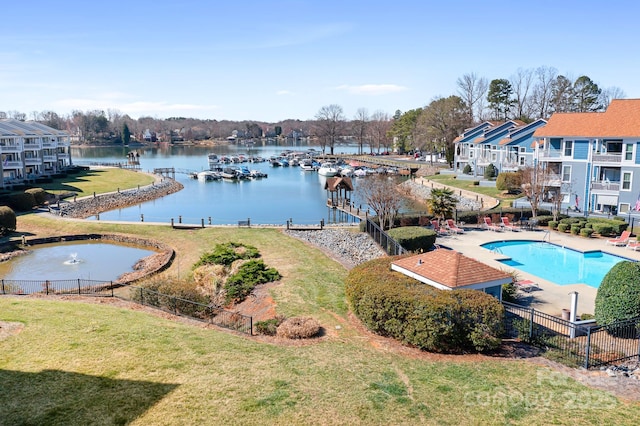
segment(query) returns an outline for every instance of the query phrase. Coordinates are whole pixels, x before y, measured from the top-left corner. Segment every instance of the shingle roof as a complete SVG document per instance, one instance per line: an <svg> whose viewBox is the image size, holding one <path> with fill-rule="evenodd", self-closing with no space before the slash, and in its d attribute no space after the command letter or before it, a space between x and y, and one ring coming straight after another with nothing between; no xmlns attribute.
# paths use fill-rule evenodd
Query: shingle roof
<svg viewBox="0 0 640 426"><path fill-rule="evenodd" d="M324 190L337 191L338 188L343 188L349 191L353 191L353 184L350 177L331 177L326 179Z"/></svg>
<svg viewBox="0 0 640 426"><path fill-rule="evenodd" d="M440 249L400 259L392 263L403 269L453 289L479 284L493 282L497 280L503 280L507 281L511 279L510 275L503 271L494 268L471 258L465 256L458 252L444 249Z"/></svg>
<svg viewBox="0 0 640 426"><path fill-rule="evenodd" d="M613 99L605 112L575 113L554 113L548 121L547 125L536 130L533 137L620 137L640 137L640 99Z"/></svg>

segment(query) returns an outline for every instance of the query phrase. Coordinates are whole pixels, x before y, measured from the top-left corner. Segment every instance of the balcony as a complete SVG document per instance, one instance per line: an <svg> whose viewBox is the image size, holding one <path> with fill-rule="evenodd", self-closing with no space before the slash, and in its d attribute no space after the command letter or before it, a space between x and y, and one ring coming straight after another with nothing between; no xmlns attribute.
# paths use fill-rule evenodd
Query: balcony
<svg viewBox="0 0 640 426"><path fill-rule="evenodd" d="M620 181L610 182L612 181L593 181L591 184L591 189L594 191L607 191L618 192L620 189Z"/></svg>
<svg viewBox="0 0 640 426"><path fill-rule="evenodd" d="M57 155L53 154L55 155L43 155L43 160L44 162L48 162L52 163L53 162L57 162L58 158Z"/></svg>
<svg viewBox="0 0 640 426"><path fill-rule="evenodd" d="M42 162L41 158L35 157L31 158L28 158L24 159L24 162L26 166L30 166L41 165L42 163Z"/></svg>
<svg viewBox="0 0 640 426"><path fill-rule="evenodd" d="M17 144L13 145L0 145L0 152L3 153L11 153L22 152L22 145L20 144Z"/></svg>
<svg viewBox="0 0 640 426"><path fill-rule="evenodd" d="M42 148L42 143L40 142L31 142L29 143L24 143L24 150L41 150Z"/></svg>
<svg viewBox="0 0 640 426"><path fill-rule="evenodd" d="M562 156L562 151L558 150L542 150L544 151L540 151L540 160L549 160L551 159L556 160L560 160L561 154Z"/></svg>
<svg viewBox="0 0 640 426"><path fill-rule="evenodd" d="M593 154L593 162L596 163L596 162L601 163L621 163L622 159L622 154L620 153L612 153L608 154Z"/></svg>

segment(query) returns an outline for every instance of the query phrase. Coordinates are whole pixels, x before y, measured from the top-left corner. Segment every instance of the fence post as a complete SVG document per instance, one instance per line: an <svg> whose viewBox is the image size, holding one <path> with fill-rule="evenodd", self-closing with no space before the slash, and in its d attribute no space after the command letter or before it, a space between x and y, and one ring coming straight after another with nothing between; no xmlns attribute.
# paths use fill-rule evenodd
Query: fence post
<svg viewBox="0 0 640 426"><path fill-rule="evenodd" d="M534 314L535 310L531 308L530 312L530 316L529 335L529 340L531 341L533 338L533 330L534 318Z"/></svg>
<svg viewBox="0 0 640 426"><path fill-rule="evenodd" d="M252 328L253 330L253 325L252 316L249 317L250 327L250 335L253 335Z"/></svg>
<svg viewBox="0 0 640 426"><path fill-rule="evenodd" d="M2 294L6 294L5 291L5 286L4 279L2 279Z"/></svg>
<svg viewBox="0 0 640 426"><path fill-rule="evenodd" d="M201 227L204 228L205 226L204 222L204 218L201 218Z"/></svg>
<svg viewBox="0 0 640 426"><path fill-rule="evenodd" d="M77 281L78 283L78 295L82 294L81 293L81 281L79 277Z"/></svg>
<svg viewBox="0 0 640 426"><path fill-rule="evenodd" d="M144 307L144 304L143 289L144 288L140 287L140 297L141 305L143 305Z"/></svg>
<svg viewBox="0 0 640 426"><path fill-rule="evenodd" d="M210 215L208 218L208 225L211 225L212 224L212 220Z"/></svg>
<svg viewBox="0 0 640 426"><path fill-rule="evenodd" d="M111 297L114 297L114 294L113 281L110 281L111 293Z"/></svg>
<svg viewBox="0 0 640 426"><path fill-rule="evenodd" d="M585 353L585 359L584 364L585 370L589 368L590 351L591 341L591 327L588 327L587 331Z"/></svg>

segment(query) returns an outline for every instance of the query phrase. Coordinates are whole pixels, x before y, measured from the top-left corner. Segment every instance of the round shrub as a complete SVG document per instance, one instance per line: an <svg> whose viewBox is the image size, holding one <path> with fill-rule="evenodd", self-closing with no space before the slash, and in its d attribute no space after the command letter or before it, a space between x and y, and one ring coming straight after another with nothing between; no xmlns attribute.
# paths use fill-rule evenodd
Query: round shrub
<svg viewBox="0 0 640 426"><path fill-rule="evenodd" d="M575 225L571 225L570 229L570 233L573 235L578 235L580 232L581 228L579 224L573 224Z"/></svg>
<svg viewBox="0 0 640 426"><path fill-rule="evenodd" d="M33 194L36 205L43 205L47 199L47 194L45 190L41 188L32 188L27 190L24 192Z"/></svg>
<svg viewBox="0 0 640 426"><path fill-rule="evenodd" d="M555 230L556 228L557 230L558 222L556 221L549 221L548 224L549 229Z"/></svg>
<svg viewBox="0 0 640 426"><path fill-rule="evenodd" d="M494 165L490 163L485 169L484 172L484 178L486 179L490 179L496 176L497 176L497 171Z"/></svg>
<svg viewBox="0 0 640 426"><path fill-rule="evenodd" d="M290 339L302 339L314 337L320 332L320 324L315 319L308 317L295 317L284 320L277 328L276 333L277 337L282 337Z"/></svg>
<svg viewBox="0 0 640 426"><path fill-rule="evenodd" d="M17 222L16 219L16 215L14 211L10 207L6 206L0 206L0 235L5 235L11 232L15 231Z"/></svg>
<svg viewBox="0 0 640 426"><path fill-rule="evenodd" d="M20 193L10 196L8 201L8 205L16 211L22 211L20 212L28 211L32 210L36 205L36 203L34 195L30 193L24 192L25 193Z"/></svg>
<svg viewBox="0 0 640 426"><path fill-rule="evenodd" d="M588 238L593 234L593 230L588 228L581 228L579 234L580 232L580 236Z"/></svg>
<svg viewBox="0 0 640 426"><path fill-rule="evenodd" d="M470 165L468 164L467 163L463 169L463 173L466 174L470 174L472 170Z"/></svg>
<svg viewBox="0 0 640 426"><path fill-rule="evenodd" d="M598 324L610 324L619 321L636 317L640 314L640 263L629 261L621 261L612 267L610 271L604 277L598 289L595 301L595 316Z"/></svg>
<svg viewBox="0 0 640 426"><path fill-rule="evenodd" d="M391 271L390 266L398 257L389 257L374 260L361 264L351 270L345 282L345 294L355 314L373 332L394 338L406 344L412 345L424 350L454 353L472 350L479 351L487 351L497 348L503 325L504 309L497 299L485 293L474 290L445 291L420 283L414 279L397 272Z"/></svg>
<svg viewBox="0 0 640 426"><path fill-rule="evenodd" d="M563 233L567 231L568 230L570 225L566 223L559 223L557 227L557 229L559 232L563 232Z"/></svg>
<svg viewBox="0 0 640 426"><path fill-rule="evenodd" d="M611 236L615 235L614 229L611 225L604 223L595 223L594 222L593 227L594 232L599 234L602 236Z"/></svg>
<svg viewBox="0 0 640 426"><path fill-rule="evenodd" d="M434 230L428 229L418 226L405 226L407 227L393 228L388 231L388 234L400 244L404 248L409 251L427 251L431 249L435 243L437 234Z"/></svg>
<svg viewBox="0 0 640 426"><path fill-rule="evenodd" d="M593 230L593 223L589 222L587 222L584 227L584 228Z"/></svg>

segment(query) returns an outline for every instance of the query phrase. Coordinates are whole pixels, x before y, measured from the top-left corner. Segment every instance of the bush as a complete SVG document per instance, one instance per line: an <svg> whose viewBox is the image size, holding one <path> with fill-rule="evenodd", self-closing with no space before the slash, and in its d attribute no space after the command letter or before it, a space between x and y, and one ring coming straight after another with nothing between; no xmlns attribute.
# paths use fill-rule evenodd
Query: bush
<svg viewBox="0 0 640 426"><path fill-rule="evenodd" d="M351 270L345 282L345 292L354 312L367 327L374 332L397 339L402 342L425 350L441 352L463 352L469 350L484 351L493 349L502 332L504 309L497 299L485 293L474 290L445 291L436 289L390 269L391 262L399 257L377 259L361 264Z"/></svg>
<svg viewBox="0 0 640 426"><path fill-rule="evenodd" d="M475 186L479 186L480 184L480 182L478 181L473 181L473 185Z"/></svg>
<svg viewBox="0 0 640 426"><path fill-rule="evenodd" d="M592 235L594 231L591 229L585 227L585 228L580 229L579 233L580 235L580 236L588 238Z"/></svg>
<svg viewBox="0 0 640 426"><path fill-rule="evenodd" d="M232 264L235 261L241 259L248 259L260 257L258 250L252 246L231 242L223 244L216 244L213 251L202 255L197 263L193 267L193 269L208 264L220 264L228 266Z"/></svg>
<svg viewBox="0 0 640 426"><path fill-rule="evenodd" d="M234 302L235 303L243 301L249 295L256 285L280 279L280 275L275 268L267 268L262 260L258 260L252 259L241 265L236 273L228 277L223 287L226 292L226 303Z"/></svg>
<svg viewBox="0 0 640 426"><path fill-rule="evenodd" d="M549 221L548 224L549 229L556 230L559 222L555 221Z"/></svg>
<svg viewBox="0 0 640 426"><path fill-rule="evenodd" d="M0 235L6 235L11 232L15 231L17 222L15 213L10 207L6 206L0 206Z"/></svg>
<svg viewBox="0 0 640 426"><path fill-rule="evenodd" d="M612 267L610 271L604 277L598 289L595 301L595 317L598 323L603 325L637 317L640 312L640 263L629 261L621 261Z"/></svg>
<svg viewBox="0 0 640 426"><path fill-rule="evenodd" d="M23 193L14 194L9 197L8 196L7 205L15 211L23 212L32 210L37 204L36 203L34 195L30 193L25 192Z"/></svg>
<svg viewBox="0 0 640 426"><path fill-rule="evenodd" d="M470 174L472 171L471 166L468 164L467 163L463 169L463 173L466 174Z"/></svg>
<svg viewBox="0 0 640 426"><path fill-rule="evenodd" d="M284 320L277 328L276 336L291 339L302 339L314 337L320 332L320 324L315 319L308 317L295 317Z"/></svg>
<svg viewBox="0 0 640 426"><path fill-rule="evenodd" d="M618 235L627 229L628 225L625 221L615 220L604 218L589 218L588 221L593 224L593 228L595 232L600 233L600 232L596 230L598 226L609 226L611 229L609 233L600 235ZM608 231L608 228L603 231Z"/></svg>
<svg viewBox="0 0 640 426"><path fill-rule="evenodd" d="M484 172L484 178L487 179L491 179L497 176L497 171L494 165L490 163L485 169Z"/></svg>
<svg viewBox="0 0 640 426"><path fill-rule="evenodd" d="M558 231L563 233L567 231L568 230L570 225L565 223L559 223L557 227L557 229Z"/></svg>
<svg viewBox="0 0 640 426"><path fill-rule="evenodd" d="M522 173L516 172L503 172L498 175L496 182L496 187L498 190L505 191L513 192L520 189L522 184Z"/></svg>
<svg viewBox="0 0 640 426"><path fill-rule="evenodd" d="M44 189L40 188L32 188L25 191L25 192L33 195L36 205L43 205L47 199L47 193Z"/></svg>
<svg viewBox="0 0 640 426"><path fill-rule="evenodd" d="M388 234L400 244L404 248L409 251L427 251L431 249L435 243L436 239L436 232L432 230L417 226L407 226L405 227L389 229Z"/></svg>
<svg viewBox="0 0 640 426"><path fill-rule="evenodd" d="M614 228L611 225L603 223L593 223L593 230L594 232L599 234L602 236L613 236L617 234L614 232Z"/></svg>
<svg viewBox="0 0 640 426"><path fill-rule="evenodd" d="M579 224L573 224L575 225L571 225L570 229L570 233L573 235L577 235L579 234L581 229L582 229Z"/></svg>
<svg viewBox="0 0 640 426"><path fill-rule="evenodd" d="M277 316L274 318L262 321L255 322L255 328L258 333L266 335L274 336L276 335L278 326L286 319L280 316Z"/></svg>

